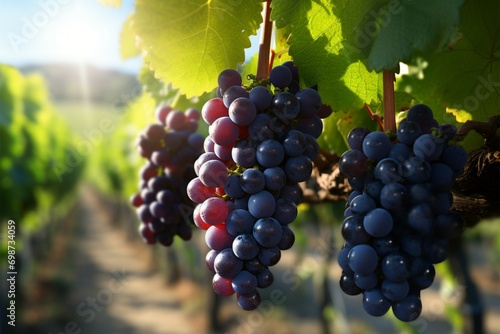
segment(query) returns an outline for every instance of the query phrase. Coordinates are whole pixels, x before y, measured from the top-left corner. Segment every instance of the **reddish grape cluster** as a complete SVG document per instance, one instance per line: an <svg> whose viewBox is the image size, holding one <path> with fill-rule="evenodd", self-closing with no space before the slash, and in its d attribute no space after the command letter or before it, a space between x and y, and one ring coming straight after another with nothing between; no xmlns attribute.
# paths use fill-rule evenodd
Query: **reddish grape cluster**
<svg viewBox="0 0 500 334"><path fill-rule="evenodd" d="M193 163L202 154L204 137L196 132L200 115L199 111L193 108L188 109L185 113L165 105L160 105L156 110L156 117L159 123L149 125L140 135L137 141L138 151L147 161L140 171L140 191L131 197L131 204L137 208L137 214L141 222L139 229L141 235L146 243L151 244L159 243L165 246L171 246L176 234L184 240L189 240L192 234L189 217L193 209L194 205L186 193L186 187L189 181L195 177Z"/></svg>
<svg viewBox="0 0 500 334"><path fill-rule="evenodd" d="M206 230L205 241L211 249L206 258L207 267L214 273L213 286L216 293L226 296L236 293L239 306L246 310L255 309L261 303L258 288L266 288L272 284L273 276L269 268L280 261L281 251L291 248L296 238L288 225L296 219L297 205L301 200L302 193L299 183L308 179L312 171L312 162L320 152L316 139L322 132L323 124L321 118L330 115L331 108L324 106L317 91L309 88L299 90L297 69L291 61L272 69L267 84L244 88L240 74L234 70L223 70L218 79L218 97L209 100L202 109L202 117L209 126L209 134L204 143L205 152L195 163L195 172L198 176L189 183L187 191L190 198L199 205L194 210L194 222L199 228Z"/></svg>

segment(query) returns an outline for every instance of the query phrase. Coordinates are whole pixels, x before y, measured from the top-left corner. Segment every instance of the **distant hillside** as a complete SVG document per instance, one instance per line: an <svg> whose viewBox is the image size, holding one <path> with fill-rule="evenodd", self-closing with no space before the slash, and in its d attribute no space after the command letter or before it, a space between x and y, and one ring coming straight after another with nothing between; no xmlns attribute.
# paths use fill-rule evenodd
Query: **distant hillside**
<svg viewBox="0 0 500 334"><path fill-rule="evenodd" d="M89 95L90 99L94 102L100 102L110 104L119 99L122 103L137 95L140 90L140 84L135 76L112 70L103 69L87 65L86 69ZM49 65L26 66L20 69L25 74L36 72L40 73L46 80L50 94L54 102L63 101L82 101L84 98L80 70L77 65L63 64L51 64Z"/></svg>

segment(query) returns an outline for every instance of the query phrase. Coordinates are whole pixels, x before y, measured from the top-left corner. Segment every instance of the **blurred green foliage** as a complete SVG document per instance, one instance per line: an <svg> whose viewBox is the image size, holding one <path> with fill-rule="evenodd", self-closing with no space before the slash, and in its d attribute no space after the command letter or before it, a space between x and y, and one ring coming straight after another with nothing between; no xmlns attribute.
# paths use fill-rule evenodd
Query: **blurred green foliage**
<svg viewBox="0 0 500 334"><path fill-rule="evenodd" d="M24 76L16 69L10 66L0 64L0 171L1 175L0 192L0 221L11 219L24 226L36 228L39 224L42 213L52 209L74 190L77 185L86 160L78 152L76 139L64 121L54 110L49 101L47 88L41 76L37 75ZM34 216L29 219L25 218L31 215Z"/></svg>

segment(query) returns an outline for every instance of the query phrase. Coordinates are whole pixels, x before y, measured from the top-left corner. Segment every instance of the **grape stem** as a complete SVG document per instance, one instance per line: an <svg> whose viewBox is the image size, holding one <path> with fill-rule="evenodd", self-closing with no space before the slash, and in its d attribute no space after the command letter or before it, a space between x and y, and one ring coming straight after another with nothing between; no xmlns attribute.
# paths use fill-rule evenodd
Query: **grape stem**
<svg viewBox="0 0 500 334"><path fill-rule="evenodd" d="M273 67L274 61L274 60L276 56L276 52L273 50L271 50L270 53L270 58L268 66L269 74Z"/></svg>
<svg viewBox="0 0 500 334"><path fill-rule="evenodd" d="M271 10L270 6L271 0L267 0L264 5L262 13L263 19L263 23L259 48L258 62L257 69L257 80L261 80L267 78L269 75L269 68L270 48L272 32L273 25L270 19L270 14Z"/></svg>
<svg viewBox="0 0 500 334"><path fill-rule="evenodd" d="M383 72L383 89L384 111L384 119L383 117L385 131L389 131L394 132L396 131L395 112L395 107L394 84L394 72L385 70Z"/></svg>
<svg viewBox="0 0 500 334"><path fill-rule="evenodd" d="M382 121L380 116L374 113L373 112L370 107L366 102L364 105L372 121L376 121L378 124L381 131L385 131L384 129L384 125Z"/></svg>

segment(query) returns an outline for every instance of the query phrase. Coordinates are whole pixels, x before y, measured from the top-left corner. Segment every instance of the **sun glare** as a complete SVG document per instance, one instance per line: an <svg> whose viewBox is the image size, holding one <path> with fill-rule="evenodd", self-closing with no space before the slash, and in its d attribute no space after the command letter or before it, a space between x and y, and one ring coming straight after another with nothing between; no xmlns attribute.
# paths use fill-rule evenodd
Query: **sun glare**
<svg viewBox="0 0 500 334"><path fill-rule="evenodd" d="M85 61L97 52L100 42L100 35L94 24L90 22L75 22L59 29L56 37L57 51L63 54L70 61Z"/></svg>

